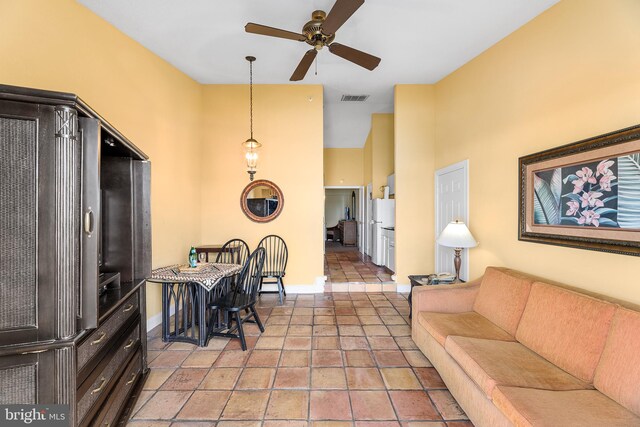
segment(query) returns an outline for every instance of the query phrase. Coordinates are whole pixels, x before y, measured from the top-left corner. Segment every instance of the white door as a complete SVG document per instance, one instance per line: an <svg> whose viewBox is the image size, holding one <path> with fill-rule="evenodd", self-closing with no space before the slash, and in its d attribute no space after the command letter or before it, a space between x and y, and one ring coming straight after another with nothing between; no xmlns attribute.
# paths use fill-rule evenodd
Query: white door
<svg viewBox="0 0 640 427"><path fill-rule="evenodd" d="M436 229L436 239L448 223L454 220L460 220L468 224L468 161L466 160L436 171L435 187ZM435 257L436 273L448 272L455 273L453 248L441 246L436 243ZM468 260L468 249L463 249L461 256L462 264L460 273L461 279L468 280L469 265Z"/></svg>
<svg viewBox="0 0 640 427"><path fill-rule="evenodd" d="M370 224L372 219L372 183L369 183L366 188L365 204L366 208L365 216L365 244L364 246L365 250L365 254L371 256L372 252L372 237L371 233L372 229Z"/></svg>

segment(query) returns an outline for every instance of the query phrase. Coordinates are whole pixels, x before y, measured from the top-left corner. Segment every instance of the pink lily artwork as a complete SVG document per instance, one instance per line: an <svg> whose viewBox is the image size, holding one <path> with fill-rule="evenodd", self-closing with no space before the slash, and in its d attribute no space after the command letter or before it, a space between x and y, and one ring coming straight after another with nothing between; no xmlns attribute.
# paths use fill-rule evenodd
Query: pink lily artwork
<svg viewBox="0 0 640 427"><path fill-rule="evenodd" d="M607 158L559 168L535 172L533 178L533 220L534 224L562 227L579 227L640 229L640 152L613 158Z"/></svg>

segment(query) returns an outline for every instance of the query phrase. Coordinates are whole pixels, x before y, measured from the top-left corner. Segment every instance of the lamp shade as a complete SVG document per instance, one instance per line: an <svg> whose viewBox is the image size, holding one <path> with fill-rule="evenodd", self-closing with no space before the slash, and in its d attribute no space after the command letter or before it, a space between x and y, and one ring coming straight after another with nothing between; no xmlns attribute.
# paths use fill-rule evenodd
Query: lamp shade
<svg viewBox="0 0 640 427"><path fill-rule="evenodd" d="M457 248L469 248L477 246L477 242L472 235L467 227L463 222L457 220L448 224L437 239L437 243L443 246Z"/></svg>

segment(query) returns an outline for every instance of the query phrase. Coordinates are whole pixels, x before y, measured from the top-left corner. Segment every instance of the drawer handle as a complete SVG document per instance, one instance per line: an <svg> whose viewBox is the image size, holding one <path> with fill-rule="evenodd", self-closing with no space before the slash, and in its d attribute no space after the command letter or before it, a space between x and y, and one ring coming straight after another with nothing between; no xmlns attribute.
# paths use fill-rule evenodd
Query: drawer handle
<svg viewBox="0 0 640 427"><path fill-rule="evenodd" d="M103 389L106 384L107 381L105 377L102 377L100 386L92 390L90 394L92 395L98 393Z"/></svg>
<svg viewBox="0 0 640 427"><path fill-rule="evenodd" d="M130 339L127 345L124 346L125 351L127 349L128 349L134 345L137 340Z"/></svg>
<svg viewBox="0 0 640 427"><path fill-rule="evenodd" d="M137 375L138 374L135 373L131 374L131 379L125 383L127 384L125 385L129 385L133 383Z"/></svg>
<svg viewBox="0 0 640 427"><path fill-rule="evenodd" d="M134 308L134 304L130 303L123 309L123 313L124 311L125 313L130 311Z"/></svg>
<svg viewBox="0 0 640 427"><path fill-rule="evenodd" d="M92 345L92 346L100 343L103 341L107 334L103 331L102 330L99 334L100 336L99 338L91 342L90 345Z"/></svg>
<svg viewBox="0 0 640 427"><path fill-rule="evenodd" d="M43 349L43 350L30 351L21 353L23 355L32 354L36 354L43 353L47 351L47 349Z"/></svg>

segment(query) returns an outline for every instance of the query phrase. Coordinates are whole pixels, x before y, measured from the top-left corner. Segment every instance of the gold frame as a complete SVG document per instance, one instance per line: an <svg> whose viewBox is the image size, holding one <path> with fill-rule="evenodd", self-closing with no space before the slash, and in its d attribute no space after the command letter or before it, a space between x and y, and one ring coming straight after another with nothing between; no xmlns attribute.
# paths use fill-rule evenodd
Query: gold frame
<svg viewBox="0 0 640 427"><path fill-rule="evenodd" d="M533 191L532 174L539 171L576 164L607 157L613 157L640 150L640 125L635 126L532 154L519 158L519 216L518 239L524 241L635 256L640 256L640 230L588 229L569 226L551 226L534 224L532 219Z"/></svg>

